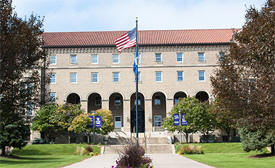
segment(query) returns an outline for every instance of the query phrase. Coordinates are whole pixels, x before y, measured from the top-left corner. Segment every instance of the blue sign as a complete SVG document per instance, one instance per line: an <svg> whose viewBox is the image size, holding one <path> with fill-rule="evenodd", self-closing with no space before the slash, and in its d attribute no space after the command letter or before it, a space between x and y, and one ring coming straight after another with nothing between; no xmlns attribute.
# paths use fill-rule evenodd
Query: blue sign
<svg viewBox="0 0 275 168"><path fill-rule="evenodd" d="M101 116L95 116L95 127L97 128L101 128Z"/></svg>
<svg viewBox="0 0 275 168"><path fill-rule="evenodd" d="M185 114L182 114L181 117L181 124L182 126L186 126L187 124L187 122L184 117Z"/></svg>
<svg viewBox="0 0 275 168"><path fill-rule="evenodd" d="M173 116L174 122L174 126L178 126L179 124L179 114L174 114Z"/></svg>
<svg viewBox="0 0 275 168"><path fill-rule="evenodd" d="M93 116L89 116L90 120L89 125L88 123L88 128L93 128Z"/></svg>

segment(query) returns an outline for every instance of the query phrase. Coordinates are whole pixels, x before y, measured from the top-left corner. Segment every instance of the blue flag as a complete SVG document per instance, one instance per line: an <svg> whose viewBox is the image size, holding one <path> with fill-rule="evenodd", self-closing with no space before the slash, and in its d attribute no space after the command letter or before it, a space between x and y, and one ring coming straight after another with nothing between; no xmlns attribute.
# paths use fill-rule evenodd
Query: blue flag
<svg viewBox="0 0 275 168"><path fill-rule="evenodd" d="M136 53L134 57L133 66L133 70L136 76L137 74L138 76L138 70L137 66L138 62L137 64L138 54L138 53L136 50Z"/></svg>

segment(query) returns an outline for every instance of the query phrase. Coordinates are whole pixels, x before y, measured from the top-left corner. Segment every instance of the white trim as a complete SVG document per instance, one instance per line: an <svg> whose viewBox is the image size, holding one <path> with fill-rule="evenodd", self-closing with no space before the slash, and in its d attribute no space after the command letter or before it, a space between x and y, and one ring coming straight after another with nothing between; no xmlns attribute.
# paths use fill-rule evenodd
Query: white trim
<svg viewBox="0 0 275 168"><path fill-rule="evenodd" d="M176 52L176 62L179 63L183 63L183 56L183 52ZM182 60L180 61L178 61L177 57L178 59L178 54L182 54L181 56Z"/></svg>
<svg viewBox="0 0 275 168"><path fill-rule="evenodd" d="M96 72L91 72L91 83L99 83L99 75L98 74L100 73ZM92 75L93 73L97 74L97 81L95 82L93 82L93 76Z"/></svg>
<svg viewBox="0 0 275 168"><path fill-rule="evenodd" d="M71 84L77 84L77 72L70 72L70 76L69 81ZM76 81L75 82L71 82L71 74L72 74L75 73L76 75L76 79L75 77Z"/></svg>
<svg viewBox="0 0 275 168"><path fill-rule="evenodd" d="M120 62L120 55L118 54L112 54L112 64L119 64ZM115 55L119 56L116 58L118 58L118 62L113 62L113 56Z"/></svg>
<svg viewBox="0 0 275 168"><path fill-rule="evenodd" d="M155 82L162 82L163 80L163 76L162 71L155 71ZM157 81L157 72L160 72L161 74L161 80L159 81Z"/></svg>
<svg viewBox="0 0 275 168"><path fill-rule="evenodd" d="M98 54L92 54L91 55L91 64L98 64L99 60ZM97 58L97 62L95 63L92 62L93 58L92 60L92 56L94 56L95 55Z"/></svg>
<svg viewBox="0 0 275 168"><path fill-rule="evenodd" d="M70 54L70 58L69 61L70 65L76 65L77 63L77 54ZM74 63L71 62L71 56L75 56L76 60L75 58L76 62Z"/></svg>

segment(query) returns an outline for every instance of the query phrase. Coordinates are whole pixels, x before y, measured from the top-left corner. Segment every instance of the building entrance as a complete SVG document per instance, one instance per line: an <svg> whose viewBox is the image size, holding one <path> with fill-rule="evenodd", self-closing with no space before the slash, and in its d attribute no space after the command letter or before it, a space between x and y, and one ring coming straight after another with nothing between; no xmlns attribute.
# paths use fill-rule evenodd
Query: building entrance
<svg viewBox="0 0 275 168"><path fill-rule="evenodd" d="M138 107L138 132L140 133L144 133L145 129L145 120L144 109L143 109L140 107ZM131 111L131 132L133 132L131 133L136 132L136 110L134 107Z"/></svg>

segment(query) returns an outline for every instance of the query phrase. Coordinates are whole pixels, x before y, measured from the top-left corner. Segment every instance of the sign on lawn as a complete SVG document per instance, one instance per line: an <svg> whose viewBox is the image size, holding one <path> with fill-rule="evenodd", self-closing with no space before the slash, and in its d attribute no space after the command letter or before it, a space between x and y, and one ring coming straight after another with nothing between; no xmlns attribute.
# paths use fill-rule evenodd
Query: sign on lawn
<svg viewBox="0 0 275 168"><path fill-rule="evenodd" d="M89 125L88 123L88 128L93 128L93 116L89 116L90 120Z"/></svg>
<svg viewBox="0 0 275 168"><path fill-rule="evenodd" d="M187 122L184 117L185 114L182 114L181 117L181 124L182 126L186 126L187 124Z"/></svg>
<svg viewBox="0 0 275 168"><path fill-rule="evenodd" d="M101 128L101 116L95 116L95 127L97 128Z"/></svg>

